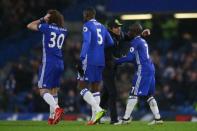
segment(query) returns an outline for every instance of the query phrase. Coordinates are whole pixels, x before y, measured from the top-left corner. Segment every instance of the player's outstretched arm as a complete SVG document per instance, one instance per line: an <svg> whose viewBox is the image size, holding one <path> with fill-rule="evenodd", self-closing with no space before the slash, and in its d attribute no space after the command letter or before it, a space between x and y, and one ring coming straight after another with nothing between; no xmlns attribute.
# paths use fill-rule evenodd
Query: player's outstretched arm
<svg viewBox="0 0 197 131"><path fill-rule="evenodd" d="M134 58L134 54L129 52L127 55L127 56L117 59L115 61L116 64L120 64L128 62L133 62Z"/></svg>
<svg viewBox="0 0 197 131"><path fill-rule="evenodd" d="M27 28L34 31L38 31L38 26L41 22L40 18L39 20L36 20L32 22L27 25Z"/></svg>
<svg viewBox="0 0 197 131"><path fill-rule="evenodd" d="M48 20L50 16L50 14L48 14L43 17L28 24L27 27L29 29L34 31L38 31L38 25L41 23L48 21Z"/></svg>

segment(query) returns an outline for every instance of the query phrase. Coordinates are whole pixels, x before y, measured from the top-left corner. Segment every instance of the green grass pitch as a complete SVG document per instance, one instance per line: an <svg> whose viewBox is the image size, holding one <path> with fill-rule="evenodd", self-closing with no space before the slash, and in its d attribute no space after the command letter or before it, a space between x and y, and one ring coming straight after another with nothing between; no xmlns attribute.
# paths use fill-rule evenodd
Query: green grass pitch
<svg viewBox="0 0 197 131"><path fill-rule="evenodd" d="M72 122L62 121L58 124L53 126L49 126L46 121L0 121L0 131L197 131L197 123L195 122L164 122L164 124L162 125L156 125L148 126L146 122L133 121L133 122L127 125L120 125L116 126L114 125L110 125L107 123L98 125L90 126L85 125L85 122Z"/></svg>

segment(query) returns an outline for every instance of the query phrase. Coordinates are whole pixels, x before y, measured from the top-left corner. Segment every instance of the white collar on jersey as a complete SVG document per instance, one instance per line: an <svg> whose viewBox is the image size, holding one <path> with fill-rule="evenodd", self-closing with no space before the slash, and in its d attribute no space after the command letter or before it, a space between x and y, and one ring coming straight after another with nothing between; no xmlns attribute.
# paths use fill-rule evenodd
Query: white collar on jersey
<svg viewBox="0 0 197 131"><path fill-rule="evenodd" d="M139 38L141 36L137 36L133 39Z"/></svg>
<svg viewBox="0 0 197 131"><path fill-rule="evenodd" d="M96 19L90 19L92 20L88 20L91 21L96 21Z"/></svg>

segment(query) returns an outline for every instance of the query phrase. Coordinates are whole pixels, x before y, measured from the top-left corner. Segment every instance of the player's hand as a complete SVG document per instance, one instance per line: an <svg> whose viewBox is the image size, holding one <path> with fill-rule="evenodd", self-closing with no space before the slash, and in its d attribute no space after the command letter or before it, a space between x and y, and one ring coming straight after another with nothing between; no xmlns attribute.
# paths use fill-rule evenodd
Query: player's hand
<svg viewBox="0 0 197 131"><path fill-rule="evenodd" d="M81 77L85 76L84 75L84 72L82 66L82 62L80 61L78 61L76 65L77 66L75 66Z"/></svg>
<svg viewBox="0 0 197 131"><path fill-rule="evenodd" d="M115 66L119 65L117 62L119 58L115 57L113 57L113 62Z"/></svg>
<svg viewBox="0 0 197 131"><path fill-rule="evenodd" d="M143 29L142 36L144 37L149 36L151 34L150 29L145 29L144 31Z"/></svg>

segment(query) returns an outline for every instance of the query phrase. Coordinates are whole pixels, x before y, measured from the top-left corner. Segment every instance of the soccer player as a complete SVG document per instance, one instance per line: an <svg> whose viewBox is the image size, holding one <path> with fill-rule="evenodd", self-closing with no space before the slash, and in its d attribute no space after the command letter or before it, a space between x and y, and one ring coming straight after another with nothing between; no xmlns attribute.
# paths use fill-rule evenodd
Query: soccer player
<svg viewBox="0 0 197 131"><path fill-rule="evenodd" d="M46 15L42 18L38 20L36 20L32 22L27 25L27 28L34 31L38 31L42 33L43 33L43 39L42 43L43 45L43 49L42 64L39 71L39 78L38 85L40 92L40 94L43 98L48 105L49 103L50 109L50 115L48 120L48 124L53 125L51 124L56 124L60 121L62 116L63 116L64 110L58 106L58 88L60 85L60 77L64 69L63 57L62 52L61 50L67 36L67 30L64 26L64 19L62 15L59 11L55 10L49 10Z"/></svg>
<svg viewBox="0 0 197 131"><path fill-rule="evenodd" d="M78 78L79 82L79 86L81 90L80 94L82 95L84 100L89 104L91 105L92 109L93 116L89 122L88 123L89 125L96 124L105 114L105 110L104 110L99 106L100 102L100 94L99 90L100 86L99 87L101 80L102 82L102 73L105 65L105 61L104 48L105 47L113 45L113 41L109 33L105 27L95 19L96 11L92 8L88 8L83 11L84 22L85 21L83 28L83 40L82 49L80 55L80 60L81 60L78 65L78 70L79 74ZM88 83L90 83L91 87L92 93L88 90Z"/></svg>
<svg viewBox="0 0 197 131"><path fill-rule="evenodd" d="M149 105L152 112L154 116L155 120L148 124L159 124L163 123L163 122L160 115L156 100L155 99L153 95L154 95L155 87L155 69L151 59L149 55L148 45L146 41L140 36L142 32L142 29L141 25L136 23L136 24L131 25L129 30L130 30L129 34L131 38L132 38L130 50L126 57L122 57L122 58L116 60L116 63L119 64L126 62L130 62L134 63L136 71L132 82L133 87L132 88L129 94L129 97L127 103L125 114L121 121L118 123L120 124L130 123L130 116L139 98L146 100Z"/></svg>
<svg viewBox="0 0 197 131"><path fill-rule="evenodd" d="M114 62L114 57L117 58L119 58L126 54L127 54L127 50L129 46L130 45L124 42L129 42L131 39L125 31L124 33L121 29L122 23L120 23L118 19L113 19L109 21L107 26L108 28L108 30L114 42L114 46L113 46L106 48L105 49L105 55L106 65L103 72L103 87L101 91L101 99L100 106L105 109L108 109L109 107L111 122L110 120L110 124L114 124L118 123L118 118L116 106L117 96L117 89L115 83L116 72L117 70L116 66ZM141 35L144 37L150 35L150 31L149 29L145 29L142 33Z"/></svg>

